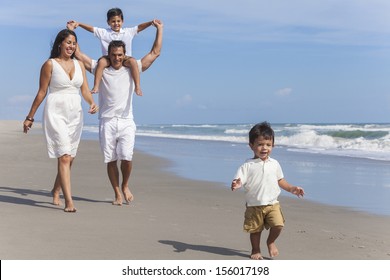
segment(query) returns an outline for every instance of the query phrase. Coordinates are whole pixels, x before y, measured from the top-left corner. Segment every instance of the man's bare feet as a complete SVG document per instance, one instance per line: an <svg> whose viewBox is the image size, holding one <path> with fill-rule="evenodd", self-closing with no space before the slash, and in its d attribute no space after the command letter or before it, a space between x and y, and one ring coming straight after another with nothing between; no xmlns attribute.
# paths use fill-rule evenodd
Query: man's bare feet
<svg viewBox="0 0 390 280"><path fill-rule="evenodd" d="M271 243L267 244L270 257L273 258L273 257L277 257L279 254L278 248L276 247L275 243Z"/></svg>
<svg viewBox="0 0 390 280"><path fill-rule="evenodd" d="M77 209L73 207L69 208L67 206L64 210L64 212L70 213L74 213L78 210Z"/></svg>
<svg viewBox="0 0 390 280"><path fill-rule="evenodd" d="M122 206L122 198L120 197L121 198L116 198L112 203L112 205L118 206Z"/></svg>
<svg viewBox="0 0 390 280"><path fill-rule="evenodd" d="M134 196L133 195L130 191L127 185L126 187L122 187L122 191L124 196L124 198L127 204L128 204L134 200Z"/></svg>
<svg viewBox="0 0 390 280"><path fill-rule="evenodd" d="M251 259L256 260L263 260L263 258L260 252L256 253L253 253L253 251L250 257Z"/></svg>

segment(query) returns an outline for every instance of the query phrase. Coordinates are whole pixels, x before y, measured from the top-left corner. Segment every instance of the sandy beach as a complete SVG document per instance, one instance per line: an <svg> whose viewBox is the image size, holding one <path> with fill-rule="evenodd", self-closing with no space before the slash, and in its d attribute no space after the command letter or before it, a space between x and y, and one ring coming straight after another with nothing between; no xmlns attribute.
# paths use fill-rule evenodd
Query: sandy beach
<svg viewBox="0 0 390 280"><path fill-rule="evenodd" d="M165 171L165 167L173 163L166 160L136 151L131 179L131 188L136 200L129 205L115 206L111 204L113 196L97 141L82 141L72 172L72 192L78 212L73 214L64 213L62 207L52 205L50 191L53 185L57 162L48 158L44 139L38 124L28 135L22 134L22 121L0 121L1 138L0 177L0 258L8 260L44 260L48 259L63 260L177 260L247 260L250 252L249 235L242 230L244 207L244 193L231 191L215 182L188 180ZM277 260L390 260L390 217L373 215L315 203L289 196L281 196L281 202L286 220L285 228L277 242L280 253ZM268 256L264 239L268 233L263 233L262 254Z"/></svg>

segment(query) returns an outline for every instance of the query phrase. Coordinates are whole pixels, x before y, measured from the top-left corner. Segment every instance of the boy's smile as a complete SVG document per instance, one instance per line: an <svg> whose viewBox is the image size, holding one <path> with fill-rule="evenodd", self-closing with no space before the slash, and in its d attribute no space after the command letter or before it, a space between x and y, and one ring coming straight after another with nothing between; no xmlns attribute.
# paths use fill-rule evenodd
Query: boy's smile
<svg viewBox="0 0 390 280"><path fill-rule="evenodd" d="M254 153L254 157L255 159L259 158L262 160L267 160L270 155L272 151L273 146L273 142L272 139L266 139L262 136L256 138L254 142L249 144L250 147Z"/></svg>

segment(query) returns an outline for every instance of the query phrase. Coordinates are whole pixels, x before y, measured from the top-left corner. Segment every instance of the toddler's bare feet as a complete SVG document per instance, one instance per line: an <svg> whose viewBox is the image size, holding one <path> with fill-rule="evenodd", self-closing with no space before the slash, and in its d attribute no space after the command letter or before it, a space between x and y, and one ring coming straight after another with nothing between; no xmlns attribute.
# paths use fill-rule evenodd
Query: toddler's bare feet
<svg viewBox="0 0 390 280"><path fill-rule="evenodd" d="M278 248L276 247L275 243L270 243L268 244L267 244L270 257L272 258L278 256L279 254Z"/></svg>
<svg viewBox="0 0 390 280"><path fill-rule="evenodd" d="M256 260L263 260L263 258L260 252L254 253L252 252L251 256L250 257L251 259Z"/></svg>

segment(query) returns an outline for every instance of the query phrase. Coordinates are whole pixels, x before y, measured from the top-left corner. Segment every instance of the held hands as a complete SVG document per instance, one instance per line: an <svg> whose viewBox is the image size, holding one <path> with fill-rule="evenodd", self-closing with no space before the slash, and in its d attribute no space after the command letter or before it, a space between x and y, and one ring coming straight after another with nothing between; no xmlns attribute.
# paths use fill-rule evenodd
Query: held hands
<svg viewBox="0 0 390 280"><path fill-rule="evenodd" d="M78 23L76 21L72 20L71 20L69 21L68 21L66 26L67 28L68 29L73 31L74 30L78 27Z"/></svg>
<svg viewBox="0 0 390 280"><path fill-rule="evenodd" d="M94 103L90 105L90 109L89 109L88 113L92 114L96 114L94 113L98 112L99 109L98 106Z"/></svg>
<svg viewBox="0 0 390 280"><path fill-rule="evenodd" d="M299 198L304 196L305 192L304 193L304 189L301 189L303 188L297 186L293 186L291 190L291 193L294 194L299 197Z"/></svg>
<svg viewBox="0 0 390 280"><path fill-rule="evenodd" d="M235 178L232 182L231 186L231 190L234 191L237 189L241 188L242 187L242 183L240 178L236 179Z"/></svg>

